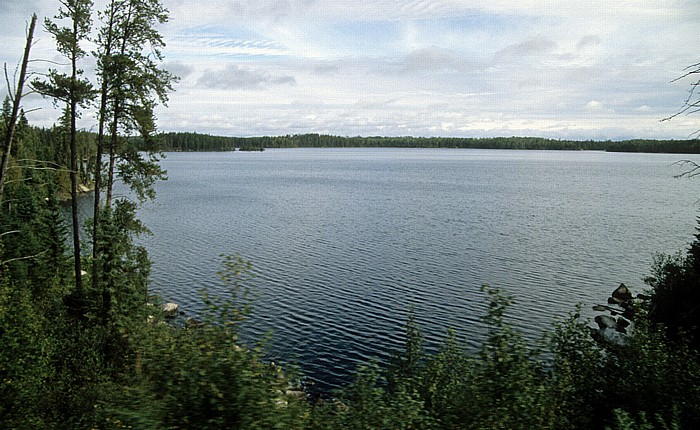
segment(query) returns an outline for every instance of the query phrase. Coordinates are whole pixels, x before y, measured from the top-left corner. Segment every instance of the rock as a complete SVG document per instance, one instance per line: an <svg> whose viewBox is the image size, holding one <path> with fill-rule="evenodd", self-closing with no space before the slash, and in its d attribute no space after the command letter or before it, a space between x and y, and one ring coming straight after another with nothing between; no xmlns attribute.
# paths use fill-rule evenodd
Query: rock
<svg viewBox="0 0 700 430"><path fill-rule="evenodd" d="M602 305L596 305L591 308L595 311L602 312L604 312L610 309L606 306Z"/></svg>
<svg viewBox="0 0 700 430"><path fill-rule="evenodd" d="M626 328L630 325L629 321L623 318L618 318L617 321L615 329L619 332L621 333L625 333L627 332Z"/></svg>
<svg viewBox="0 0 700 430"><path fill-rule="evenodd" d="M293 389L289 389L285 391L285 395L288 397L298 400L302 400L306 399L307 396L305 392L300 390Z"/></svg>
<svg viewBox="0 0 700 430"><path fill-rule="evenodd" d="M624 283L621 283L619 287L612 293L612 297L624 302L628 301L632 299L632 294L628 287L626 287Z"/></svg>
<svg viewBox="0 0 700 430"><path fill-rule="evenodd" d="M607 301L609 305L610 304L617 305L621 305L625 302L615 297L608 297Z"/></svg>
<svg viewBox="0 0 700 430"><path fill-rule="evenodd" d="M179 305L175 303L169 302L162 305L162 311L166 317L172 317L170 318L177 316L179 308Z"/></svg>
<svg viewBox="0 0 700 430"><path fill-rule="evenodd" d="M619 332L614 329L610 328L605 328L607 329L600 330L602 339L606 342L620 346L624 346L628 343L630 338L627 334Z"/></svg>
<svg viewBox="0 0 700 430"><path fill-rule="evenodd" d="M615 328L617 325L617 321L613 317L606 315L597 315L594 320L598 325L600 329L611 328Z"/></svg>

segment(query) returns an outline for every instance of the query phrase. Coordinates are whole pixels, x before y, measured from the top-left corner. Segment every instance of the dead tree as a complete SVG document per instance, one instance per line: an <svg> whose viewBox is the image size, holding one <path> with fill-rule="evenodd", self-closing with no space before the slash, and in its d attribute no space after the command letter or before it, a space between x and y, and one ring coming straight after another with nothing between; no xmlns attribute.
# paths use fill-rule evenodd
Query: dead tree
<svg viewBox="0 0 700 430"><path fill-rule="evenodd" d="M14 136L14 132L19 113L20 106L24 85L26 81L26 73L29 57L37 16L33 14L30 23L23 58L21 65L19 79L13 97L8 78L8 92L13 102L12 108L12 112L7 125L2 156L2 160L0 164L0 201L2 201L4 191L4 187L6 172L12 146L12 141Z"/></svg>

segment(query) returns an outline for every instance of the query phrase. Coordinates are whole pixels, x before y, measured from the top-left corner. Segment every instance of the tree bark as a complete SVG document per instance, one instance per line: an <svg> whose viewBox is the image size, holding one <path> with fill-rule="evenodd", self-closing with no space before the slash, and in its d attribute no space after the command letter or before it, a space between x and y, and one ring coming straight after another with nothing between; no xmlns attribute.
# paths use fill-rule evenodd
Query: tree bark
<svg viewBox="0 0 700 430"><path fill-rule="evenodd" d="M109 92L109 66L108 62L112 52L113 32L115 9L114 0L110 4L110 14L102 61L102 75L97 146L94 179L94 197L92 251L93 260L92 275L92 284L94 291L99 291L101 261L99 256L100 250L100 241L99 232L101 224L101 199L102 177L102 157L105 147L104 143L105 135L105 124L107 120L107 108ZM103 302L105 293L103 290Z"/></svg>
<svg viewBox="0 0 700 430"><path fill-rule="evenodd" d="M73 234L74 264L76 288L77 297L81 298L84 297L83 293L81 259L80 228L78 214L78 165L77 142L77 129L76 122L78 103L76 91L77 75L77 59L75 54L71 54L71 64L72 68L71 75L70 100L70 157L71 205ZM73 27L74 34L78 33L78 25L77 20L73 20Z"/></svg>

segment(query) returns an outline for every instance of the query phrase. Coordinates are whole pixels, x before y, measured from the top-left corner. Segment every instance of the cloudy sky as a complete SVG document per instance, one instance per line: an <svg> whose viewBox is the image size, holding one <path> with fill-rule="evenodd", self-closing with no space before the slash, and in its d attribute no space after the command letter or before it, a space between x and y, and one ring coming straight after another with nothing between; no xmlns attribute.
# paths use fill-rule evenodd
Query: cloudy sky
<svg viewBox="0 0 700 430"><path fill-rule="evenodd" d="M700 115L679 117L667 123L659 120L678 111L688 93L690 80L671 83L686 67L700 61L700 3L696 0L405 0L236 0L161 0L170 11L170 21L160 29L167 43L164 66L181 77L167 107L158 110L159 126L162 131L192 131L231 136L276 135L314 132L340 135L487 136L534 136L581 139L686 138L700 127ZM26 22L33 11L41 18L57 13L58 0L0 0L0 59L12 74L23 51ZM49 127L59 114L36 95L26 98L24 109L42 108L29 114L31 123ZM32 58L57 60L51 37L40 28ZM31 70L42 73L50 65L35 60ZM94 125L94 116L86 112L82 123L87 129ZM104 8L105 0L96 0L95 10ZM82 65L89 72L93 66L89 60Z"/></svg>

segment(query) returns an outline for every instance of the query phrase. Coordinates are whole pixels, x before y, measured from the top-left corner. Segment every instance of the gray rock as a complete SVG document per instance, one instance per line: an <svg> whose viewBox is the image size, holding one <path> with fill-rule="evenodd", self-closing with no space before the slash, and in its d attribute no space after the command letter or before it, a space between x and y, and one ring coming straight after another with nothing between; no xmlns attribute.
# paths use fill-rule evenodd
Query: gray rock
<svg viewBox="0 0 700 430"><path fill-rule="evenodd" d="M625 333L627 332L627 328L630 324L631 323L627 320L623 318L618 318L617 321L615 329L619 332L621 333Z"/></svg>
<svg viewBox="0 0 700 430"><path fill-rule="evenodd" d="M615 328L617 325L617 321L613 317L606 315L597 315L594 320L598 325L600 329L611 328Z"/></svg>
<svg viewBox="0 0 700 430"><path fill-rule="evenodd" d="M621 305L625 302L624 301L618 298L614 297L608 297L607 301L609 305L610 304L617 305Z"/></svg>
<svg viewBox="0 0 700 430"><path fill-rule="evenodd" d="M613 290L612 297L613 297L620 300L624 302L628 301L632 299L632 294L628 287L626 287L624 283L621 283L619 287L614 291Z"/></svg>
<svg viewBox="0 0 700 430"><path fill-rule="evenodd" d="M172 317L170 318L177 316L179 308L179 305L175 303L170 302L162 305L162 311L166 317Z"/></svg>
<svg viewBox="0 0 700 430"><path fill-rule="evenodd" d="M307 396L305 392L300 390L293 389L289 389L285 391L285 395L291 398L298 399L296 400L301 400L306 399Z"/></svg>

